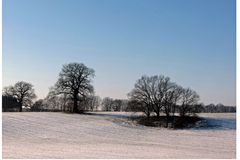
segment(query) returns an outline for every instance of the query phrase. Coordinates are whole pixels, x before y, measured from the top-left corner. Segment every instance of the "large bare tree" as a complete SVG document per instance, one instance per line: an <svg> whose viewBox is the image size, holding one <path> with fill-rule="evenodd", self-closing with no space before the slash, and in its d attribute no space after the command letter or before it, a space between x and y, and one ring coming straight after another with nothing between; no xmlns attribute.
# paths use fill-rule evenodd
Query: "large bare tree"
<svg viewBox="0 0 240 160"><path fill-rule="evenodd" d="M20 108L19 111L22 112L22 106L30 106L32 104L32 100L37 97L36 96L34 92L33 85L27 82L22 81L18 82L13 86L5 87L3 91L3 95L15 97L20 104Z"/></svg>
<svg viewBox="0 0 240 160"><path fill-rule="evenodd" d="M70 64L63 65L63 67L59 75L59 78L55 85L54 89L56 94L66 94L70 96L73 101L74 106L73 107L73 111L74 113L79 112L78 107L78 101L82 98L93 92L93 87L91 84L91 80L94 76L94 70L85 66L83 63L68 63Z"/></svg>

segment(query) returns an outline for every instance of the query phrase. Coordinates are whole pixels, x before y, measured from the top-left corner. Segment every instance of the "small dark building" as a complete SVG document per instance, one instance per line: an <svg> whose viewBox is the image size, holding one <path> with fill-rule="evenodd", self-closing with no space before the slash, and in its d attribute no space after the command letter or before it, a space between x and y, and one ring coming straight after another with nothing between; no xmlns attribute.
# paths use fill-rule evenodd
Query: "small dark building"
<svg viewBox="0 0 240 160"><path fill-rule="evenodd" d="M2 96L2 111L5 112L18 112L20 109L21 105L18 101L17 103L17 99L11 96Z"/></svg>

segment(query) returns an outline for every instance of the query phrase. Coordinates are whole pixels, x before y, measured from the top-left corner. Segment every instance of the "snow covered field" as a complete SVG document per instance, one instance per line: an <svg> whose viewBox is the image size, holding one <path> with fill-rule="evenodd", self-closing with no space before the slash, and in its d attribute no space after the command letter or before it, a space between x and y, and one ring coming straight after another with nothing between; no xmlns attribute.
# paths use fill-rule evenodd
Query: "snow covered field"
<svg viewBox="0 0 240 160"><path fill-rule="evenodd" d="M175 130L168 129L147 127L125 123L126 117L132 113L104 113L93 115L65 114L66 113L49 113L45 112L39 113L24 112L22 113L3 113L3 158L92 158L236 158L236 114L232 113L206 114L199 114L203 117L206 117L206 121L199 124L199 127L191 129Z"/></svg>

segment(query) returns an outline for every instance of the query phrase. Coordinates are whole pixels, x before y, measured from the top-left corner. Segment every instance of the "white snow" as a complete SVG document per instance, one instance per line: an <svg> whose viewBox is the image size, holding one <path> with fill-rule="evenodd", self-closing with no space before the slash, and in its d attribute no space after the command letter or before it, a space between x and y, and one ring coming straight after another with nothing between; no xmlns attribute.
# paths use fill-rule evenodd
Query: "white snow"
<svg viewBox="0 0 240 160"><path fill-rule="evenodd" d="M37 158L41 159L45 158L66 158L70 159L77 158L203 158L236 158L236 114L231 113L217 114L199 114L207 119L207 123L211 127L202 126L191 129L174 130L148 127L125 123L126 115L131 115L131 113L103 113L95 115L66 114L64 113L49 113L45 112L39 113L24 112L22 113L3 113L3 158Z"/></svg>

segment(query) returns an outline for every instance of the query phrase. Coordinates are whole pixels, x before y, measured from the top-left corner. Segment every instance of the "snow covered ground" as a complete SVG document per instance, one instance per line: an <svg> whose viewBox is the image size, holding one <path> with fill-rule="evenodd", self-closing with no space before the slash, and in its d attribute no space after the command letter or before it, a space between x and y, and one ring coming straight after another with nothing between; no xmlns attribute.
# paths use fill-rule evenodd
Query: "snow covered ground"
<svg viewBox="0 0 240 160"><path fill-rule="evenodd" d="M198 127L191 129L174 130L170 129L157 128L147 127L126 123L127 117L133 113L97 113L94 115L87 115L56 113L49 113L45 112L39 113L24 112L22 113L3 113L3 158L66 158L70 159L77 158L236 158L236 114L232 113L226 113L200 114L201 117L205 117L206 121L199 123Z"/></svg>

